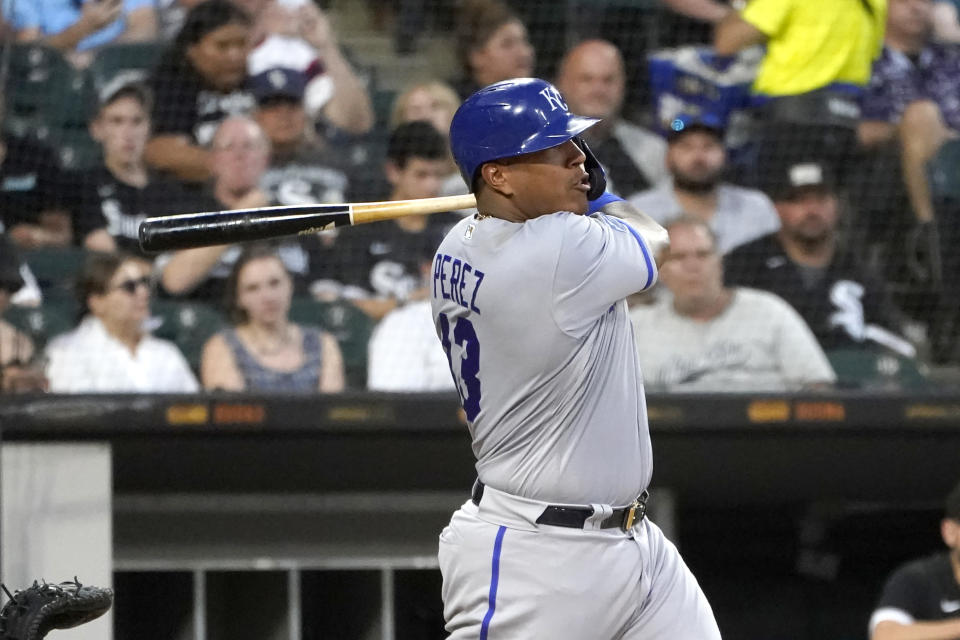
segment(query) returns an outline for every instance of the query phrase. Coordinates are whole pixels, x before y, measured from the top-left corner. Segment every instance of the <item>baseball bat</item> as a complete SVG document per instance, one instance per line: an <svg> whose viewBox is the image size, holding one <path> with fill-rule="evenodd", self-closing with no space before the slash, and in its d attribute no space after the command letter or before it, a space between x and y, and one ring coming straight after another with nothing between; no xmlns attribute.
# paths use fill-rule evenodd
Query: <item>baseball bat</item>
<svg viewBox="0 0 960 640"><path fill-rule="evenodd" d="M408 200L359 203L301 205L290 205L245 209L193 213L147 218L139 226L139 240L142 250L149 252L210 246L296 235L312 234L334 227L348 226L420 214L430 214L476 207L474 194Z"/></svg>

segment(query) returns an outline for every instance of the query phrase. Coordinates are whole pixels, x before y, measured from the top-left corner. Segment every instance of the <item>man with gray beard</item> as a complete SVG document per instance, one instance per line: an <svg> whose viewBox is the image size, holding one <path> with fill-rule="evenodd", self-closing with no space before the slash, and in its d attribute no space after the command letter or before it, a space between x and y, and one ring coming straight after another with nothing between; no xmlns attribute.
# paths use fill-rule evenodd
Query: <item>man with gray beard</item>
<svg viewBox="0 0 960 640"><path fill-rule="evenodd" d="M670 177L656 187L633 196L627 200L663 225L685 216L691 216L706 223L715 235L719 252L725 254L736 247L777 230L781 225L771 200L761 192L721 182L726 163L726 154L723 142L723 132L718 123L682 115L671 123L665 162Z"/></svg>

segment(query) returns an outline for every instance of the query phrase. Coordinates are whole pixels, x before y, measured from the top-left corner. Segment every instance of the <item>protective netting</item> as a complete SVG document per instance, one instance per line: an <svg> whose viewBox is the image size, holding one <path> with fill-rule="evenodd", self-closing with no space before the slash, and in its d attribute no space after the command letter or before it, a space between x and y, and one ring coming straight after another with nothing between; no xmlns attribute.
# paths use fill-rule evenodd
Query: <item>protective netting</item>
<svg viewBox="0 0 960 640"><path fill-rule="evenodd" d="M253 246L225 246L156 256L139 252L137 226L147 216L275 205L409 199L467 192L447 146L449 120L462 99L482 85L531 74L555 82L572 112L604 119L585 135L617 193L678 233L700 219L714 232L704 255L680 249L654 293L632 301L637 330L658 335L658 353L641 357L648 387L655 390L752 390L812 387L915 389L955 384L957 365L960 181L957 25L949 3L754 0L736 8L715 0L531 1L377 0L312 2L308 0L94 0L63 5L4 0L2 159L0 167L0 312L0 354L5 388L53 391L189 391L202 388L325 391L366 388L411 391L453 390L449 366L429 313L432 254L445 232L470 211L391 221ZM785 299L794 313L745 293L741 286L765 290ZM724 312L692 321L711 290ZM728 288L711 287L723 267Z"/></svg>

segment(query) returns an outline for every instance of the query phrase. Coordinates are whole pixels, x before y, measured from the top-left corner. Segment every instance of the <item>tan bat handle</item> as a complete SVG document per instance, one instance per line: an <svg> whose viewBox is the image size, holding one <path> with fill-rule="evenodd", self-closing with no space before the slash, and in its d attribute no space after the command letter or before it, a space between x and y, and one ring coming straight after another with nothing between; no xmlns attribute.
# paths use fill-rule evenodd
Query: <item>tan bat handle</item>
<svg viewBox="0 0 960 640"><path fill-rule="evenodd" d="M476 207L476 200L473 194L460 195L431 198L408 200L364 203L357 203L352 205L353 224L359 224L396 218L411 215L438 213Z"/></svg>

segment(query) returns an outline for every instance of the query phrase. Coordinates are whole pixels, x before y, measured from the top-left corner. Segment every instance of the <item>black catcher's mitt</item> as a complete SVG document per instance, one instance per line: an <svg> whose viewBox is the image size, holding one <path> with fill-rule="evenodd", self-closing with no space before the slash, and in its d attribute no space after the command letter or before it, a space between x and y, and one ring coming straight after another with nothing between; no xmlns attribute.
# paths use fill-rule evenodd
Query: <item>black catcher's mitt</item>
<svg viewBox="0 0 960 640"><path fill-rule="evenodd" d="M42 640L52 629L65 629L75 627L99 617L109 610L113 602L113 593L111 589L82 585L75 577L74 581L57 584L34 582L31 587L11 594L5 585L1 585L9 599L0 611L0 640Z"/></svg>

